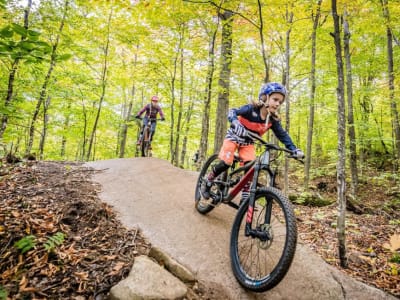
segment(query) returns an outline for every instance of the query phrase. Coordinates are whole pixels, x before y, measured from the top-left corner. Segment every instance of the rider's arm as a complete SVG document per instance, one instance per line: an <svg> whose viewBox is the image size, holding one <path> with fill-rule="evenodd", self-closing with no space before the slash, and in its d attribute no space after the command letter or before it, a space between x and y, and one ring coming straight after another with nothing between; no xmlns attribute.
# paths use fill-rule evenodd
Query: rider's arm
<svg viewBox="0 0 400 300"><path fill-rule="evenodd" d="M236 120L238 120L238 116L245 115L251 108L251 106L249 105L245 105L239 108L233 108L229 110L228 115L228 120L231 124L232 123Z"/></svg>
<svg viewBox="0 0 400 300"><path fill-rule="evenodd" d="M136 115L136 117L141 117L141 116L147 109L148 105L145 105Z"/></svg>
<svg viewBox="0 0 400 300"><path fill-rule="evenodd" d="M165 120L165 117L163 112L160 106L158 108L159 115L160 113L160 118L163 120Z"/></svg>
<svg viewBox="0 0 400 300"><path fill-rule="evenodd" d="M272 118L271 117L272 124L271 128L274 133L279 140L283 143L288 150L296 150L297 147L294 144L290 136L287 132L282 126L280 121L276 119Z"/></svg>

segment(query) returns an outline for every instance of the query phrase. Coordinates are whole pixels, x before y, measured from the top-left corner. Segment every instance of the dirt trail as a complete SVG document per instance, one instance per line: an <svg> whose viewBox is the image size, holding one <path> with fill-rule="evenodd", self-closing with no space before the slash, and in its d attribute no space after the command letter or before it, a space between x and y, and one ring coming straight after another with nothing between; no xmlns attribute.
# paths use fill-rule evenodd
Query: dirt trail
<svg viewBox="0 0 400 300"><path fill-rule="evenodd" d="M230 299L390 299L397 299L376 289L356 281L328 265L305 245L299 243L293 264L284 280L275 288L264 293L258 294L245 291L236 281L231 271L229 253L229 236L235 210L225 205L220 206L204 217L194 209L194 189L198 173L173 167L169 162L155 158L133 158L91 162L86 165L101 171L93 179L102 185L101 199L114 207L119 214L123 224L129 228L139 227L152 244L160 248L195 273L198 280L210 286L215 286Z"/></svg>

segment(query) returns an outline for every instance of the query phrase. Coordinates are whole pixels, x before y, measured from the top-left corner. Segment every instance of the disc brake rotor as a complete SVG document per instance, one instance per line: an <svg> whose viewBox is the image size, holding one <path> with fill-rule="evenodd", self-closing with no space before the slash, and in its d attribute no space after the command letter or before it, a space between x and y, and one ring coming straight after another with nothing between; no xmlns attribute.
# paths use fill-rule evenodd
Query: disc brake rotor
<svg viewBox="0 0 400 300"><path fill-rule="evenodd" d="M258 247L265 250L266 249L267 249L272 245L273 239L273 233L271 225L267 224L264 224L260 225L260 230L263 232L267 232L270 238L267 240L266 241L258 240Z"/></svg>

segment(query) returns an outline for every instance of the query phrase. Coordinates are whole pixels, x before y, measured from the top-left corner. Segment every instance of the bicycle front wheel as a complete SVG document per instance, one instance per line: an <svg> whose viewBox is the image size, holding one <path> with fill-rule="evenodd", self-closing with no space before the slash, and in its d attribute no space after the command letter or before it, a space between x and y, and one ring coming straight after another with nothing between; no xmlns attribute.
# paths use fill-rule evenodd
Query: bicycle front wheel
<svg viewBox="0 0 400 300"><path fill-rule="evenodd" d="M231 233L230 246L231 265L234 274L239 283L245 288L255 292L263 292L272 288L278 284L284 277L289 269L294 256L297 242L297 230L296 221L292 206L288 199L284 196L280 190L271 187L267 187L256 191L252 222L251 227L251 233L246 232L246 219L248 212L248 202L240 206L239 210L234 220Z"/></svg>
<svg viewBox="0 0 400 300"><path fill-rule="evenodd" d="M146 157L147 155L147 150L148 148L147 143L149 142L143 141L141 145L141 153L142 157Z"/></svg>

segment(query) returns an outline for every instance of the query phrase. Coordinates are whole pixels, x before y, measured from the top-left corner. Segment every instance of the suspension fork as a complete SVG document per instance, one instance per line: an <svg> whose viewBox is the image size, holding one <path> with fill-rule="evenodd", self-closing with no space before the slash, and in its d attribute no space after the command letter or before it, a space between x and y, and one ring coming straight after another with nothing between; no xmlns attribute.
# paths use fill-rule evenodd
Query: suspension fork
<svg viewBox="0 0 400 300"><path fill-rule="evenodd" d="M257 189L257 185L259 173L261 169L261 165L257 164L254 171L253 179L250 190L249 202L247 212L246 219L245 232L245 236L250 236L254 238L258 238L262 241L266 241L272 239L269 233L258 228L252 229L251 226L254 214L255 198L255 194ZM268 224L270 223L271 217L272 201L268 201L267 203L265 219L265 223Z"/></svg>
<svg viewBox="0 0 400 300"><path fill-rule="evenodd" d="M260 166L257 164L258 165L254 166L253 179L250 188L249 202L246 219L246 234L249 228L250 230L253 217L255 201L255 194L257 187L258 178L260 170Z"/></svg>

